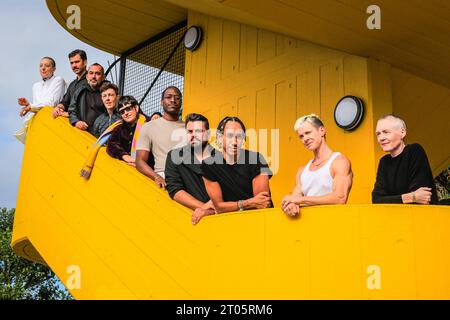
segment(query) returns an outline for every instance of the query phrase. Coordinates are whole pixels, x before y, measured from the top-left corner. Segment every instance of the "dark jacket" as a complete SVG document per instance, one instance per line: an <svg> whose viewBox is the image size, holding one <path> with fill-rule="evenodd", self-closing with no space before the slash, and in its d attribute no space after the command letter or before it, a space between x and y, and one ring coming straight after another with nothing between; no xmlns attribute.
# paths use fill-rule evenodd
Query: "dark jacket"
<svg viewBox="0 0 450 320"><path fill-rule="evenodd" d="M106 151L112 157L121 160L124 155L130 155L132 144L133 136L136 128L136 124L130 126L128 123L124 122L121 125L114 129L109 139ZM151 152L147 161L148 165L152 168L154 168L154 159ZM146 118L146 122L150 121L149 117L145 116Z"/></svg>
<svg viewBox="0 0 450 320"><path fill-rule="evenodd" d="M101 96L99 89L93 89L86 81L86 84L78 87L73 96L69 108L69 122L74 126L79 121L83 121L87 123L88 127L88 131L92 134L94 134L94 123L98 116L104 112L106 112Z"/></svg>
<svg viewBox="0 0 450 320"><path fill-rule="evenodd" d="M93 130L93 135L98 138L109 126L118 120L120 120L121 116L116 112L114 112L111 116L106 112L97 117L97 118L94 123Z"/></svg>
<svg viewBox="0 0 450 320"><path fill-rule="evenodd" d="M77 78L72 81L69 85L65 94L62 99L61 104L64 105L64 111L68 112L70 104L75 92L79 87L87 85L86 75L87 73L86 71L83 76L79 79Z"/></svg>

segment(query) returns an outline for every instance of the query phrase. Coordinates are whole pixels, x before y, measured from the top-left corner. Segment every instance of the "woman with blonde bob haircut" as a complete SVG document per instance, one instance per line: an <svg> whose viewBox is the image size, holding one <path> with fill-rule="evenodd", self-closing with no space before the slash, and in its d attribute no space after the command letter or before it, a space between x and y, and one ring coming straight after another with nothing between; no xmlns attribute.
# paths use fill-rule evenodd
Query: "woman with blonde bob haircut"
<svg viewBox="0 0 450 320"><path fill-rule="evenodd" d="M346 204L351 188L353 175L350 161L345 156L338 152L334 152L326 143L326 130L324 124L316 114L309 114L298 119L295 123L294 128L304 146L314 154L314 158L305 165L300 167L296 175L296 184L291 194L284 197L281 203L282 209L288 216L294 216L298 214L301 206L332 204Z"/></svg>

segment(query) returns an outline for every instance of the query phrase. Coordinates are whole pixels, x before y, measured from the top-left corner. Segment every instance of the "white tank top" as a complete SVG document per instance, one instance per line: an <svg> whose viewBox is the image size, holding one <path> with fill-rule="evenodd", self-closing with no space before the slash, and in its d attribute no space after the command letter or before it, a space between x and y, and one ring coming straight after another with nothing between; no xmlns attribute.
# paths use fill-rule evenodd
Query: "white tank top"
<svg viewBox="0 0 450 320"><path fill-rule="evenodd" d="M301 178L302 193L306 196L321 196L332 192L333 182L333 177L331 176L330 169L331 164L336 157L341 154L338 152L334 152L325 164L320 169L313 171L309 170L311 164L313 160L310 160L307 165L304 169L301 175L300 180Z"/></svg>

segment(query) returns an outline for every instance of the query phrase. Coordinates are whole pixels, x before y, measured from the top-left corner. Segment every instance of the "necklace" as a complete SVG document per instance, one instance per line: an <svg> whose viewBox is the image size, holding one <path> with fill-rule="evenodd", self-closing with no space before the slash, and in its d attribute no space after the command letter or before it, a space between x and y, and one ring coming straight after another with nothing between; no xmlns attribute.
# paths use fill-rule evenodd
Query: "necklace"
<svg viewBox="0 0 450 320"><path fill-rule="evenodd" d="M318 163L314 163L315 158L314 160L313 160L311 164L316 167L320 166L321 164L330 158L333 153L332 150L330 154L331 155L329 155L322 160Z"/></svg>

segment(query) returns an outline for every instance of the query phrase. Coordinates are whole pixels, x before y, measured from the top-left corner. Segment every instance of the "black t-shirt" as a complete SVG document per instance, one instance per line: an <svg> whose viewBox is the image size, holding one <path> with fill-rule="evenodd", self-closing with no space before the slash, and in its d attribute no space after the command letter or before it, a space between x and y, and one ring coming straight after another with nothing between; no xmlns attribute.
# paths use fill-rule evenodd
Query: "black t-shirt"
<svg viewBox="0 0 450 320"><path fill-rule="evenodd" d="M166 159L165 170L165 180L167 185L166 188L171 198L179 191L183 190L185 191L198 200L204 203L208 202L210 200L205 187L203 179L202 166L201 162L196 158L190 146L187 145L180 148L174 149L169 152ZM208 145L207 148L209 148L212 155L215 155L215 149Z"/></svg>
<svg viewBox="0 0 450 320"><path fill-rule="evenodd" d="M393 158L389 154L381 158L379 163L375 185L372 194L372 203L402 203L401 195L415 191L421 187L427 187L432 188L431 204L437 204L438 200L435 186L430 166L424 149L419 144L415 143L410 145L406 145L401 154Z"/></svg>
<svg viewBox="0 0 450 320"><path fill-rule="evenodd" d="M211 181L219 182L222 192L223 201L235 201L248 199L254 197L252 183L254 178L261 174L265 174L271 177L272 173L268 165L263 156L259 153L246 150L241 150L237 163L230 165L226 163L221 152L216 152L215 156L204 160L202 164L202 169L204 177Z"/></svg>

